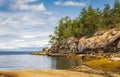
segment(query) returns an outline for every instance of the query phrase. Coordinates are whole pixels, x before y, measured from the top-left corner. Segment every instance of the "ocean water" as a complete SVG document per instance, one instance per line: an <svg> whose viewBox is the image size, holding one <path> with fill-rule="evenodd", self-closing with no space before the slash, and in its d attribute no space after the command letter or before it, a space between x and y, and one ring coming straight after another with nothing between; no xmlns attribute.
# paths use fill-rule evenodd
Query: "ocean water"
<svg viewBox="0 0 120 77"><path fill-rule="evenodd" d="M61 57L50 57L46 56L34 55L30 55L30 52L22 52L18 51L14 52L8 51L10 52L3 51L5 52L0 52L0 70L11 70L26 69L67 69L73 66L77 66L81 64L81 62L77 60L78 61L71 59L69 59Z"/></svg>

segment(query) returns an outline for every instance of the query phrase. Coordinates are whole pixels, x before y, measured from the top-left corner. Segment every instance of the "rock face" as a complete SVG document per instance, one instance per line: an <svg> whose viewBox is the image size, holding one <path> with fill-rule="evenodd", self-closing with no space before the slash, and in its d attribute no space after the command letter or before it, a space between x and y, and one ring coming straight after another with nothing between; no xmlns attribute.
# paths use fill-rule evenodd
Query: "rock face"
<svg viewBox="0 0 120 77"><path fill-rule="evenodd" d="M78 40L76 38L72 37L71 37L67 39L62 41L59 43L51 47L51 51L54 53L59 53L63 54L70 53L76 53L78 50L77 51L78 47L77 49L78 45Z"/></svg>
<svg viewBox="0 0 120 77"><path fill-rule="evenodd" d="M89 38L82 37L81 39L78 39L74 37L71 37L60 42L54 45L50 48L50 51L53 53L59 53L63 54L72 53L87 53L98 52L96 53L101 52L116 52L120 51L120 30L117 30L113 29L105 32L102 32L104 31L96 33L93 37Z"/></svg>
<svg viewBox="0 0 120 77"><path fill-rule="evenodd" d="M103 35L94 36L90 38L87 39L84 37L79 40L78 46L78 50L79 52L88 51L92 51L97 52L97 51L101 52L99 51L104 52L115 52L120 51L119 45L120 39L120 31L118 30L111 30L109 31L108 31L102 34Z"/></svg>
<svg viewBox="0 0 120 77"><path fill-rule="evenodd" d="M87 39L84 37L79 40L78 47L78 51L81 52L87 51L102 52L115 52L120 51L119 45L120 46L119 44L120 40L120 31L118 30L111 30L109 31L108 31L102 34L97 36L93 36L93 37Z"/></svg>

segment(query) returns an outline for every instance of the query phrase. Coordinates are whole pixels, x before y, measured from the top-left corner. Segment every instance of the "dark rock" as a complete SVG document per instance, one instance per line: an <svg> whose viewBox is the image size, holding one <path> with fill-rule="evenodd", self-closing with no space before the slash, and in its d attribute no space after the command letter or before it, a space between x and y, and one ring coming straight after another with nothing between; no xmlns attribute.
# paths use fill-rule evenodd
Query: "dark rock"
<svg viewBox="0 0 120 77"><path fill-rule="evenodd" d="M59 43L57 45L53 45L51 48L52 52L55 53L61 53L59 54L63 53L62 54L72 53L76 53L78 49L77 46L78 48L78 40L74 37L70 37L70 38L63 40Z"/></svg>
<svg viewBox="0 0 120 77"><path fill-rule="evenodd" d="M117 48L120 48L120 40L117 45Z"/></svg>

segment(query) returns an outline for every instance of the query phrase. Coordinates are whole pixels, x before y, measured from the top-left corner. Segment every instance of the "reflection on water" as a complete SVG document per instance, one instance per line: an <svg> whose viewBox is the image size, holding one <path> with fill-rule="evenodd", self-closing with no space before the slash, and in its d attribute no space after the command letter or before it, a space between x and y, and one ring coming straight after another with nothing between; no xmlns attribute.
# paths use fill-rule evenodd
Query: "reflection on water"
<svg viewBox="0 0 120 77"><path fill-rule="evenodd" d="M71 59L69 59L61 57L54 57L40 56L36 55L22 54L18 55L20 54L14 54L16 55L12 54L7 55L9 54L3 54L5 55L0 55L0 70L4 70L8 69L6 70L10 69L8 70L15 69L65 69L69 68L73 66L77 66L80 65L80 61L75 60Z"/></svg>
<svg viewBox="0 0 120 77"><path fill-rule="evenodd" d="M67 69L73 66L76 66L81 65L81 61L76 60L72 59L65 58L59 57L57 58L56 59L56 69Z"/></svg>

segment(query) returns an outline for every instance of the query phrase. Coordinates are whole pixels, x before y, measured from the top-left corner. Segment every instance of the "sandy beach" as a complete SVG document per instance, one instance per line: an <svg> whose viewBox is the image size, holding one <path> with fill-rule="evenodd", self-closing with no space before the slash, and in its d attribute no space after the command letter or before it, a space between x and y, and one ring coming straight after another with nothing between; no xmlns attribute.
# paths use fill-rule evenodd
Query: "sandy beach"
<svg viewBox="0 0 120 77"><path fill-rule="evenodd" d="M71 71L65 70L40 70L32 69L30 70L18 70L4 71L0 71L0 77L106 77L102 75L100 75L91 74L80 72Z"/></svg>

